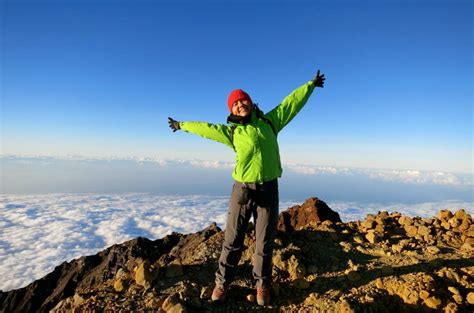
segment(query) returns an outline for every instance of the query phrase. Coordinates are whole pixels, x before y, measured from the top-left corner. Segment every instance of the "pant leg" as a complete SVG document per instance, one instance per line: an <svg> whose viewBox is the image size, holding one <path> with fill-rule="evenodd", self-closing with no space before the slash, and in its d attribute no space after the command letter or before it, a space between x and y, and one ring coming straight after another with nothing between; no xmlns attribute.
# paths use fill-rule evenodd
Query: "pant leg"
<svg viewBox="0 0 474 313"><path fill-rule="evenodd" d="M263 185L257 192L257 204L255 220L256 244L254 259L253 277L257 280L257 287L271 287L273 242L277 227L279 207L278 181L274 180L263 184Z"/></svg>
<svg viewBox="0 0 474 313"><path fill-rule="evenodd" d="M242 191L243 184L236 182L234 184L229 203L229 210L225 230L225 238L223 243L217 271L216 272L216 285L221 286L228 286L234 277L236 268L241 257L245 233L251 215L252 209L251 210L252 202L249 196L249 202L243 205L239 204L239 196Z"/></svg>

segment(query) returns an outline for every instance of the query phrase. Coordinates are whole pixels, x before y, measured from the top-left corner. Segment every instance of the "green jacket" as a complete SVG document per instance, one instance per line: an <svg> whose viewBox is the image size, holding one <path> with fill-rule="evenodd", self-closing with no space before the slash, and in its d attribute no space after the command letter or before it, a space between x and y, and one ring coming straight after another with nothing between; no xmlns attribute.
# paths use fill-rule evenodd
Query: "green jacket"
<svg viewBox="0 0 474 313"><path fill-rule="evenodd" d="M236 124L232 143L230 132L232 122L228 125L222 124L212 124L204 122L180 122L180 126L182 130L225 144L236 151L236 161L234 170L232 176L237 181L245 183L263 183L281 177L282 171L277 138L269 124L257 117L256 110L252 110L252 114L250 122L244 125ZM278 134L295 116L302 108L309 98L315 88L313 82L310 81L295 90L284 99L281 104L277 106L272 110L264 115L270 121Z"/></svg>

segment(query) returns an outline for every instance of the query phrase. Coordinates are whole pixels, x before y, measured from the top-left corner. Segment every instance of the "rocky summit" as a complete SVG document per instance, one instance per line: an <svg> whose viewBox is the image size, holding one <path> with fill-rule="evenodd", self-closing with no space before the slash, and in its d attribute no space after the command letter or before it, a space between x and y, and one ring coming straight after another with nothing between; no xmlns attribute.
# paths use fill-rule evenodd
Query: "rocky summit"
<svg viewBox="0 0 474 313"><path fill-rule="evenodd" d="M249 311L306 312L474 312L474 226L471 216L461 209L456 212L443 210L431 218L410 217L384 211L369 215L362 221L343 223L338 214L317 198L310 198L304 204L290 208L280 214L273 258L273 280L271 305L260 307L256 304L254 282L251 275L255 236L252 224L247 229L244 248L236 277L223 304L214 304L210 300L217 263L225 233L215 223L194 234L172 234L154 241L140 237L111 247L95 255L83 257L57 266L53 272L23 288L0 293L0 312L234 312Z"/></svg>

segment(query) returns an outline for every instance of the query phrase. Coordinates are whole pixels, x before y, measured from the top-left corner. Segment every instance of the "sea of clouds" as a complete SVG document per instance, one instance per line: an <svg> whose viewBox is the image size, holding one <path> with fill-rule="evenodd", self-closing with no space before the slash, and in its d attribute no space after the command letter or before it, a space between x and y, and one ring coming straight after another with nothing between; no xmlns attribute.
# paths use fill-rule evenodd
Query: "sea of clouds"
<svg viewBox="0 0 474 313"><path fill-rule="evenodd" d="M5 291L22 287L52 271L58 265L84 255L94 254L116 243L120 243L141 236L151 239L158 239L174 231L182 233L196 232L215 222L224 230L228 200L228 196L180 195L157 195L145 193L118 193L98 194L52 193L48 194L22 195L6 194L0 195L0 278L0 289ZM327 204L339 213L344 221L363 219L367 213L375 213L380 210L397 211L407 215L429 217L435 215L438 210L443 209L457 210L462 207L473 215L474 207L473 202L446 201L411 204L395 204L385 205L335 201ZM293 205L302 203L291 200L281 200L280 205L280 212Z"/></svg>

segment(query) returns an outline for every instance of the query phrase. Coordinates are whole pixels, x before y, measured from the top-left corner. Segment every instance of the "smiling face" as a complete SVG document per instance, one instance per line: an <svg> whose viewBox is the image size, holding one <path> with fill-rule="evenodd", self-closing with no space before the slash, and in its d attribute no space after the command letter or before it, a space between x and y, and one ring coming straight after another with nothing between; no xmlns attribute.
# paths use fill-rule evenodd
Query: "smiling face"
<svg viewBox="0 0 474 313"><path fill-rule="evenodd" d="M239 116L244 117L248 116L251 112L252 110L252 104L250 101L246 100L238 100L236 101L235 101L232 107L232 114L235 115Z"/></svg>

